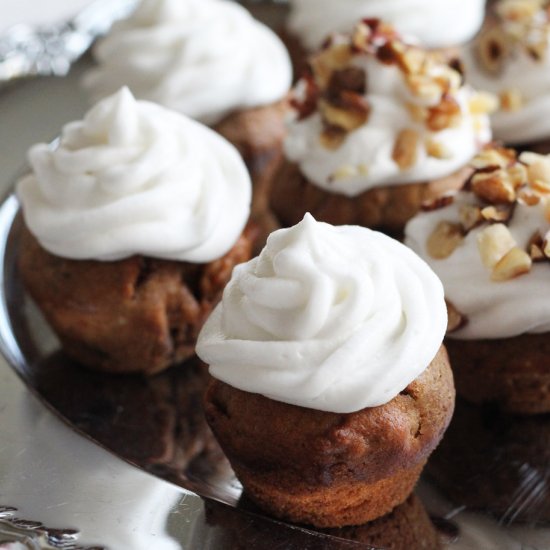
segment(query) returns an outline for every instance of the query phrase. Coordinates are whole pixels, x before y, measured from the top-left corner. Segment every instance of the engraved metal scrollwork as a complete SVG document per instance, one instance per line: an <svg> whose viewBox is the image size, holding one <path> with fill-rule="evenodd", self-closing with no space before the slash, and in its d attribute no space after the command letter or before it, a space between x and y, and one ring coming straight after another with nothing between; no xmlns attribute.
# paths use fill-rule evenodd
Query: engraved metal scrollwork
<svg viewBox="0 0 550 550"><path fill-rule="evenodd" d="M78 542L79 532L74 529L49 528L42 523L17 517L17 508L9 506L0 506L0 549L7 550L109 550L102 546L81 546Z"/></svg>

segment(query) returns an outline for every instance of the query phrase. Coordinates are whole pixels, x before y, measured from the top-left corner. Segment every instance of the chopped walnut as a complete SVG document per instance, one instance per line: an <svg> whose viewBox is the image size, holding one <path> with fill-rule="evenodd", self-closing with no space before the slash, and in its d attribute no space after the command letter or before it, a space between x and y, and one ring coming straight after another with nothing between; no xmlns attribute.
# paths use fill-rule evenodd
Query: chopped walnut
<svg viewBox="0 0 550 550"><path fill-rule="evenodd" d="M509 44L508 37L500 27L494 27L484 32L482 32L477 43L477 51L479 60L481 64L488 72L497 73L501 71L505 60L509 53Z"/></svg>
<svg viewBox="0 0 550 550"><path fill-rule="evenodd" d="M332 181L338 181L348 179L357 176L358 172L356 168L350 165L343 165L335 171L332 177Z"/></svg>
<svg viewBox="0 0 550 550"><path fill-rule="evenodd" d="M512 214L512 210L510 208L506 209L500 209L494 206L487 206L481 210L481 215L484 220L492 222L508 222Z"/></svg>
<svg viewBox="0 0 550 550"><path fill-rule="evenodd" d="M487 268L493 268L510 250L516 246L516 242L509 230L504 224L498 223L487 227L477 235L478 247L482 262Z"/></svg>
<svg viewBox="0 0 550 550"><path fill-rule="evenodd" d="M471 165L478 170L495 167L504 168L508 166L516 160L516 154L514 150L500 147L489 147L484 149L474 157L475 158L471 161Z"/></svg>
<svg viewBox="0 0 550 550"><path fill-rule="evenodd" d="M499 102L498 98L494 95L489 93L483 92L478 92L473 95L468 104L470 113L474 115L480 115L495 112L499 106Z"/></svg>
<svg viewBox="0 0 550 550"><path fill-rule="evenodd" d="M512 112L519 111L523 106L523 99L522 95L520 91L516 89L510 89L503 91L500 95L500 105L501 109L508 112Z"/></svg>
<svg viewBox="0 0 550 550"><path fill-rule="evenodd" d="M448 221L440 222L428 239L427 250L432 257L439 259L447 258L471 230L479 228L476 237L480 259L484 266L491 270L491 281L506 281L531 271L534 262L550 262L550 230L544 239L538 230L523 249L519 246L507 225L516 213L518 203L528 207L539 205L543 208L546 220L550 224L550 155L546 156L525 152L518 156L514 150L493 146L482 151L472 162L476 169L459 196L458 218L459 224ZM522 215L529 215L522 208ZM533 215L540 216L539 209Z"/></svg>
<svg viewBox="0 0 550 550"><path fill-rule="evenodd" d="M447 308L448 320L447 333L451 333L456 331L464 327L468 322L467 317L458 311L458 310L449 300L445 300Z"/></svg>
<svg viewBox="0 0 550 550"><path fill-rule="evenodd" d="M479 60L483 68L488 72L495 73L501 70L508 57L512 56L517 50L522 50L534 60L538 62L544 60L548 54L550 30L550 11L548 5L548 0L501 0L494 3L495 18L489 18L489 22L479 35L477 39L477 51ZM502 109L507 110L516 110L521 105L521 97L513 93L502 98Z"/></svg>
<svg viewBox="0 0 550 550"><path fill-rule="evenodd" d="M337 103L332 103L326 100L319 101L319 109L324 120L328 125L338 127L348 132L352 131L366 123L369 115L370 109L365 99L361 96L352 92L342 92Z"/></svg>
<svg viewBox="0 0 550 550"><path fill-rule="evenodd" d="M530 272L533 263L531 257L523 250L517 247L514 247L504 255L494 267L491 276L491 280L498 282L507 281L527 273Z"/></svg>
<svg viewBox="0 0 550 550"><path fill-rule="evenodd" d="M428 138L425 143L426 153L430 156L439 159L449 159L453 156L451 151L441 142L433 138Z"/></svg>
<svg viewBox="0 0 550 550"><path fill-rule="evenodd" d="M446 207L454 203L454 194L446 194L437 197L433 199L423 202L421 207L422 211L428 212L438 210Z"/></svg>
<svg viewBox="0 0 550 550"><path fill-rule="evenodd" d="M471 179L471 187L473 191L480 199L493 204L512 204L516 199L516 195L515 188L505 169L499 169L488 173L480 172L476 173Z"/></svg>
<svg viewBox="0 0 550 550"><path fill-rule="evenodd" d="M482 215L482 212L480 207L473 205L461 205L459 212L459 218L464 231L469 232L475 227L482 223L484 219Z"/></svg>
<svg viewBox="0 0 550 550"><path fill-rule="evenodd" d="M420 137L416 131L411 129L402 129L399 133L396 139L392 155L392 157L401 170L407 170L416 164L418 155L418 146Z"/></svg>
<svg viewBox="0 0 550 550"><path fill-rule="evenodd" d="M460 106L454 98L450 97L444 97L437 107L428 108L427 125L429 129L436 132L441 131L447 128L455 127L459 125L461 120L462 114Z"/></svg>
<svg viewBox="0 0 550 550"><path fill-rule="evenodd" d="M330 150L335 150L339 148L343 143L346 139L347 135L346 131L338 127L332 126L327 126L323 131L320 136L320 142L323 147Z"/></svg>
<svg viewBox="0 0 550 550"><path fill-rule="evenodd" d="M532 236L529 241L528 246L528 251L531 258L533 262L537 262L546 260L544 252L544 241L542 236L540 232L536 231Z"/></svg>
<svg viewBox="0 0 550 550"><path fill-rule="evenodd" d="M442 221L436 227L428 239L427 244L427 250L430 256L435 259L445 259L452 255L455 250L463 241L463 236L462 227L458 224Z"/></svg>
<svg viewBox="0 0 550 550"><path fill-rule="evenodd" d="M370 111L367 101L368 93L368 74L356 61L366 56L398 69L411 96L407 105L412 121L422 125L425 129L435 132L458 126L466 115L463 108L456 98L456 93L463 85L463 76L459 63L445 59L443 55L405 43L393 28L379 20L367 18L360 22L350 35L337 35L326 41L324 48L310 60L304 95L293 100L292 104L298 113L300 120L320 111L323 124L322 142L325 147L335 149L345 140L343 132L350 133L368 122ZM412 166L416 160L416 148L409 145L417 138L408 132L399 137L396 147L396 161L403 170ZM451 152L435 139L426 141L426 149L429 156L440 159L451 158ZM484 114L493 108L494 97L481 93L471 107L478 114Z"/></svg>

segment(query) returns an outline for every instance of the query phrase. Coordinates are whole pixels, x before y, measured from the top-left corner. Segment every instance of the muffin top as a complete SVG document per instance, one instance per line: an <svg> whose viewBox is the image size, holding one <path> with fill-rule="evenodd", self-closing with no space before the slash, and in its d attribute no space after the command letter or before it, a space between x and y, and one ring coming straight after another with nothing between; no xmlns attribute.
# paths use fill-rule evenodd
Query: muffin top
<svg viewBox="0 0 550 550"><path fill-rule="evenodd" d="M227 0L143 0L131 17L115 24L106 38L100 40L93 53L98 65L85 76L84 85L95 100L111 94L126 84L137 98L153 101L208 124L214 124L233 111L266 105L281 100L287 93L291 85L292 71L288 53L279 38L267 27L253 18L245 8Z"/></svg>
<svg viewBox="0 0 550 550"><path fill-rule="evenodd" d="M500 98L500 108L493 114L492 121L495 137L508 143L517 144L530 142L550 136L550 2L546 0L500 0L493 4L492 15L478 37L465 54L466 75L469 82L478 88L497 94Z"/></svg>
<svg viewBox="0 0 550 550"><path fill-rule="evenodd" d="M481 27L485 11L485 0L290 0L291 10L288 24L290 31L297 35L308 50L313 51L319 47L331 32L347 32L356 21L366 17L373 17L383 19L393 24L402 35L417 37L426 47L439 48L461 44L471 39Z"/></svg>
<svg viewBox="0 0 550 550"><path fill-rule="evenodd" d="M424 262L402 244L380 233L356 226L333 226L316 221L308 213L298 225L272 233L260 257L236 267L221 302L204 326L197 343L197 355L208 364L214 377L238 389L263 395L274 400L318 410L347 413L388 403L428 366L440 348L447 322L441 283Z"/></svg>
<svg viewBox="0 0 550 550"><path fill-rule="evenodd" d="M476 93L464 85L459 63L448 62L440 55L405 43L392 27L378 20L364 20L348 35L335 35L310 62L311 72L300 81L295 92L295 117L289 124L289 133L285 143L285 152L288 159L298 164L302 172L311 182L330 192L354 196L374 187L426 181L446 177L467 164L491 135L487 113L494 105L494 97Z"/></svg>
<svg viewBox="0 0 550 550"><path fill-rule="evenodd" d="M207 262L220 258L233 246L245 225L250 212L251 184L247 170L236 149L209 128L152 103L136 101L128 89L123 88L114 95L101 101L86 114L83 120L66 124L60 138L53 145L39 144L32 147L28 156L32 171L18 183L17 190L26 224L45 249L55 255L72 259L116 260L138 254L171 260Z"/></svg>
<svg viewBox="0 0 550 550"><path fill-rule="evenodd" d="M426 207L426 211L413 218L406 227L406 244L425 259L442 280L449 307L449 336L464 339L506 338L526 333L550 332L550 157L525 152L518 156L514 150L490 147L474 159L475 172L463 189L454 196L445 197Z"/></svg>

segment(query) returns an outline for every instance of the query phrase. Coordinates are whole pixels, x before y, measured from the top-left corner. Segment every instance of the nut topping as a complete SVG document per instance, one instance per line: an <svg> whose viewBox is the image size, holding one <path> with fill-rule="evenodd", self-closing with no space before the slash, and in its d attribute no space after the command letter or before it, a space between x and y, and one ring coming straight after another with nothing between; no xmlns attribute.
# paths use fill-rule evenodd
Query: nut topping
<svg viewBox="0 0 550 550"><path fill-rule="evenodd" d="M487 173L479 172L474 175L471 180L471 186L474 193L481 199L487 202L495 204L512 204L516 199L516 195L514 186L506 171L502 169Z"/></svg>
<svg viewBox="0 0 550 550"><path fill-rule="evenodd" d="M445 300L447 308L448 320L447 333L451 333L456 331L463 327L467 324L468 320L466 316L459 312L457 308L449 301Z"/></svg>
<svg viewBox="0 0 550 550"><path fill-rule="evenodd" d="M418 153L418 146L420 139L420 137L416 131L411 129L402 129L398 135L394 147L392 157L401 170L407 170L416 164Z"/></svg>
<svg viewBox="0 0 550 550"><path fill-rule="evenodd" d="M431 257L435 259L445 259L449 257L463 241L463 235L462 228L459 224L455 224L443 221L438 224L433 232L428 239L427 244L427 250Z"/></svg>
<svg viewBox="0 0 550 550"><path fill-rule="evenodd" d="M478 243L478 247L483 264L488 268L493 268L510 250L516 246L516 242L507 227L503 224L497 223L486 228L478 234L477 239Z"/></svg>
<svg viewBox="0 0 550 550"><path fill-rule="evenodd" d="M532 269L532 261L530 256L523 250L517 247L513 247L494 267L491 276L491 280L498 282L507 281L527 273Z"/></svg>
<svg viewBox="0 0 550 550"><path fill-rule="evenodd" d="M370 111L368 100L368 76L362 62L366 56L386 65L395 67L400 73L409 96L406 104L413 122L422 125L425 133L440 131L458 126L465 116L471 116L457 99L457 93L464 84L459 62L446 60L440 53L427 51L403 41L392 27L376 19L363 19L349 36L337 35L326 41L324 48L311 58L303 95L291 102L301 121L314 113L320 113L323 125L322 144L330 149L336 149L345 139L344 133L350 133L368 123ZM412 130L407 130L396 138L395 160L403 170L411 167L418 161L417 149L424 146L429 157L440 159L450 159L453 153L434 137L426 139L412 147L418 140L419 129L413 136ZM475 121L482 120L476 115L483 115L493 108L496 100L488 94L479 94L470 107L474 112Z"/></svg>

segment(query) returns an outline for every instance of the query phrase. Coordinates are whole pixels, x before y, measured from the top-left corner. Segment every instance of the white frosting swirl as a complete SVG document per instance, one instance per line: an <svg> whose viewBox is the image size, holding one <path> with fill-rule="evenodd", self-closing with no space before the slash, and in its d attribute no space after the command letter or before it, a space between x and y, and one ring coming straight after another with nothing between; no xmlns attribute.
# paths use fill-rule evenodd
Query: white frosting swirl
<svg viewBox="0 0 550 550"><path fill-rule="evenodd" d="M471 49L464 56L467 78L470 83L480 90L486 90L497 95L501 95L510 90L520 94L522 104L519 109L510 111L500 109L490 117L495 138L507 143L518 144L527 143L550 137L550 41L545 57L537 61L523 49L519 49L510 57L506 59L500 72L496 75L488 72L482 68L476 58L475 52Z"/></svg>
<svg viewBox="0 0 550 550"><path fill-rule="evenodd" d="M438 132L431 132L424 123L415 121L407 105L422 105L406 86L402 71L395 65L386 65L371 57L364 55L355 59L355 65L363 68L367 76L367 92L364 96L370 107L368 121L362 126L348 134L343 144L332 151L323 146L319 138L323 127L319 111L306 119L291 121L285 144L285 157L299 165L302 173L313 183L329 192L355 196L372 188L433 180L448 176L466 165L479 150L491 137L489 118L486 114L474 115L469 112L469 102L474 92L468 87L463 86L454 93L454 98L460 106L461 115L459 124ZM393 152L398 135L405 127L418 133L417 162L410 168L403 171L393 159ZM447 158L437 158L428 155L425 144L429 138L436 140L446 150L450 152ZM336 177L342 168L352 167L356 170L343 177ZM438 105L439 97L432 104Z"/></svg>
<svg viewBox="0 0 550 550"><path fill-rule="evenodd" d="M128 86L137 98L153 101L209 124L214 124L233 111L270 104L283 99L291 85L292 71L288 53L279 38L267 27L253 18L245 8L227 0L144 0L130 19L116 23L107 37L99 42L94 51L99 67L90 71L83 82L96 100L114 92L124 85Z"/></svg>
<svg viewBox="0 0 550 550"><path fill-rule="evenodd" d="M388 403L427 367L440 348L447 322L441 283L422 260L401 244L380 233L355 226L335 227L315 221L308 213L302 222L292 228L273 232L259 258L237 267L220 303L205 325L198 339L197 353L209 366L212 376L245 391L262 394L275 400L319 410L347 413Z"/></svg>
<svg viewBox="0 0 550 550"><path fill-rule="evenodd" d="M393 24L401 34L418 38L426 47L439 48L461 44L469 40L477 33L483 21L485 10L485 0L311 0L291 0L291 12L288 25L290 30L301 39L306 48L311 51L316 50L330 34L336 32L349 32L356 22L364 18L379 18Z"/></svg>
<svg viewBox="0 0 550 550"><path fill-rule="evenodd" d="M547 262L535 263L528 274L503 282L491 281L491 272L483 265L478 248L477 238L484 226L471 230L450 257L440 260L432 258L425 247L428 239L440 221L458 222L460 206L464 204L472 204L472 193L460 192L451 206L438 210L419 214L409 222L406 228L406 244L426 260L443 282L447 299L463 314L467 316L468 322L463 328L448 335L460 339L483 339L506 338L526 333L544 333L550 331L550 266ZM544 200L534 207L518 203L508 228L520 248L527 249L529 241L538 229L544 236L550 229L550 224L544 215L545 207Z"/></svg>
<svg viewBox="0 0 550 550"><path fill-rule="evenodd" d="M126 88L102 101L86 114L83 120L65 125L59 141L53 148L45 144L35 145L28 154L33 172L18 183L17 192L22 204L26 224L44 248L56 255L74 259L116 260L136 254L182 261L207 262L221 257L234 245L248 218L251 198L251 184L246 168L237 151L215 132L183 116L148 102L137 102Z"/></svg>

